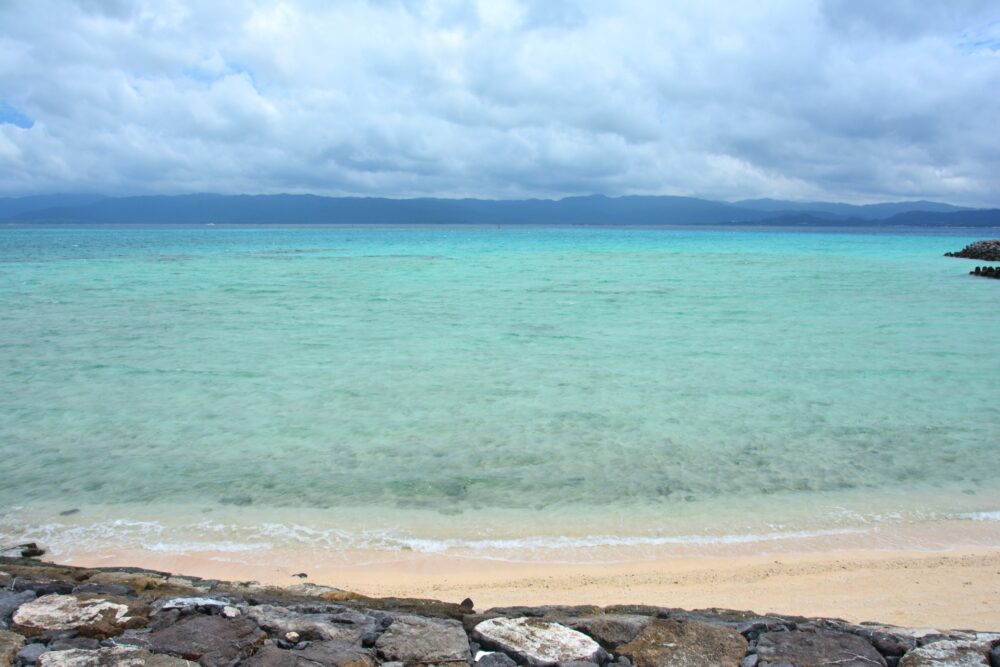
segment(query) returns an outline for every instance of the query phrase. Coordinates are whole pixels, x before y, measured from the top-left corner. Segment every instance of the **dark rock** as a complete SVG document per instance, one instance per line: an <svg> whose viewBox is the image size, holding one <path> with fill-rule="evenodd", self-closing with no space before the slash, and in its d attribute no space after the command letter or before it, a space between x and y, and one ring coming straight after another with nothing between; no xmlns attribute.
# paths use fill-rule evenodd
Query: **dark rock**
<svg viewBox="0 0 1000 667"><path fill-rule="evenodd" d="M517 663L512 658L501 652L487 652L475 662L475 667L517 667Z"/></svg>
<svg viewBox="0 0 1000 667"><path fill-rule="evenodd" d="M0 667L10 667L18 653L23 647L25 642L22 636L12 632L0 630Z"/></svg>
<svg viewBox="0 0 1000 667"><path fill-rule="evenodd" d="M653 621L630 642L618 648L618 652L627 657L638 667L660 667L667 665L682 667L731 667L737 664L746 652L747 640L734 629L713 625L699 621L664 619L658 619Z"/></svg>
<svg viewBox="0 0 1000 667"><path fill-rule="evenodd" d="M759 661L759 657L755 653L746 656L739 662L739 667L757 667Z"/></svg>
<svg viewBox="0 0 1000 667"><path fill-rule="evenodd" d="M471 661L469 640L460 622L444 619L431 619L408 615L398 617L384 632L375 643L375 647L380 657L386 661L401 661L408 665L421 664L466 663Z"/></svg>
<svg viewBox="0 0 1000 667"><path fill-rule="evenodd" d="M298 573L291 575L294 577L303 579L308 578L308 574L306 573Z"/></svg>
<svg viewBox="0 0 1000 667"><path fill-rule="evenodd" d="M23 665L32 665L36 663L40 655L48 651L48 647L40 643L31 643L24 646L16 655L16 661Z"/></svg>
<svg viewBox="0 0 1000 667"><path fill-rule="evenodd" d="M21 605L12 617L12 628L29 638L52 632L75 631L82 636L102 639L120 634L127 629L144 626L148 620L149 610L145 603L135 599L113 596L85 594L71 595L46 595Z"/></svg>
<svg viewBox="0 0 1000 667"><path fill-rule="evenodd" d="M272 646L266 646L242 663L245 667L314 667L318 665L326 667L375 667L376 662L371 652L342 642L332 641L311 642L300 650L285 650Z"/></svg>
<svg viewBox="0 0 1000 667"><path fill-rule="evenodd" d="M613 605L607 607L602 611L609 615L636 615L656 617L667 618L672 610L668 608L646 605Z"/></svg>
<svg viewBox="0 0 1000 667"><path fill-rule="evenodd" d="M460 604L461 607L470 611L474 609L474 603L471 598L464 598Z"/></svg>
<svg viewBox="0 0 1000 667"><path fill-rule="evenodd" d="M845 626L843 630L862 637L868 641L885 657L900 657L918 645L913 637L895 634L884 631L863 626Z"/></svg>
<svg viewBox="0 0 1000 667"><path fill-rule="evenodd" d="M945 253L946 256L963 258L978 259L988 261L1000 261L1000 240L982 240L970 244L961 250L956 252Z"/></svg>
<svg viewBox="0 0 1000 667"><path fill-rule="evenodd" d="M761 618L739 623L735 629L750 641L757 640L761 633L786 631L794 629L796 624L779 621L772 619Z"/></svg>
<svg viewBox="0 0 1000 667"><path fill-rule="evenodd" d="M1000 642L991 649L989 656L989 660L991 667L1000 667Z"/></svg>
<svg viewBox="0 0 1000 667"><path fill-rule="evenodd" d="M619 646L633 640L653 619L648 616L609 614L599 616L579 618L566 621L568 626L593 638L605 648L614 651Z"/></svg>
<svg viewBox="0 0 1000 667"><path fill-rule="evenodd" d="M842 632L771 632L760 635L755 651L763 665L773 665L786 662L801 667L818 667L835 663L840 667L863 667L886 666L885 660L868 641L856 635Z"/></svg>
<svg viewBox="0 0 1000 667"><path fill-rule="evenodd" d="M567 662L561 662L557 663L556 667L596 667L597 663L586 661L569 661Z"/></svg>
<svg viewBox="0 0 1000 667"><path fill-rule="evenodd" d="M195 615L182 620L173 625L149 634L149 645L154 652L165 653L196 661L205 667L229 667L235 660L248 658L267 637L253 621L245 617L233 620L213 615Z"/></svg>
<svg viewBox="0 0 1000 667"><path fill-rule="evenodd" d="M49 642L48 646L51 651L76 649L89 650L95 650L100 648L100 643L97 639L86 637L61 637Z"/></svg>
<svg viewBox="0 0 1000 667"><path fill-rule="evenodd" d="M52 594L69 594L76 586L76 582L72 581L58 580L35 580L20 578L14 580L12 588L16 591L32 591L39 597Z"/></svg>
<svg viewBox="0 0 1000 667"><path fill-rule="evenodd" d="M0 628L4 628L8 627L14 612L23 604L36 598L34 591L28 590L19 592L15 592L7 590L0 590Z"/></svg>

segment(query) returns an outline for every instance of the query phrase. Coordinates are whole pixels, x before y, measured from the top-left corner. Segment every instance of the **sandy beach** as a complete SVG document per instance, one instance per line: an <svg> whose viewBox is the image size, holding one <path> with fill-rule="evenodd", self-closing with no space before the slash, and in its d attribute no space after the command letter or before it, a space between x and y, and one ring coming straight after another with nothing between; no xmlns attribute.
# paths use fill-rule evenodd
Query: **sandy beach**
<svg viewBox="0 0 1000 667"><path fill-rule="evenodd" d="M309 572L308 582L338 587L371 596L406 596L458 601L470 596L478 608L511 605L638 603L687 608L719 607L798 615L837 617L853 622L875 621L913 627L927 626L984 629L1000 627L1000 549L979 548L939 552L855 550L827 554L807 553L736 557L680 557L653 561L586 564L532 562L520 563L416 553L385 559L373 553L367 563L360 553L354 564L313 562L291 556L283 566L238 562L210 553L171 555L129 552L75 557L71 563L88 566L122 566L131 565L214 578L252 580L275 584L301 583L303 579L294 577L301 565Z"/></svg>

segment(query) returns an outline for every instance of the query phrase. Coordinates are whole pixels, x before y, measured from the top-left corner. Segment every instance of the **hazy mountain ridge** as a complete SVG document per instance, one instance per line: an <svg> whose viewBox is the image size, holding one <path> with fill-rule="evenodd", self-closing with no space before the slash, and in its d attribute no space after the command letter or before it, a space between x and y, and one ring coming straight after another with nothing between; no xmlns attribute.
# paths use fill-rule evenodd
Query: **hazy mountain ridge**
<svg viewBox="0 0 1000 667"><path fill-rule="evenodd" d="M329 197L310 195L239 195L197 194L169 196L102 197L98 195L58 195L0 199L0 219L10 222L124 224L562 224L623 224L634 225L693 224L739 224L823 226L837 225L1000 226L1000 209L970 209L943 203L923 201L882 203L862 206L825 202L788 202L777 200L747 200L732 203L689 197L665 196L636 196L608 197L601 195L569 197L562 199L492 200L476 199Z"/></svg>

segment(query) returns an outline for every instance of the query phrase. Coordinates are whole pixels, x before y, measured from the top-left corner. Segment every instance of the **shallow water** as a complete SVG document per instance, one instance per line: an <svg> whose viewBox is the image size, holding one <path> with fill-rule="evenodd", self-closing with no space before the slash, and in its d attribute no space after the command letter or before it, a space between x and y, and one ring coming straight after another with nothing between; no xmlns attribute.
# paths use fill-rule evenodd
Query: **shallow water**
<svg viewBox="0 0 1000 667"><path fill-rule="evenodd" d="M1000 282L966 276L974 262L940 256L978 237L957 233L806 233L789 231L573 228L156 228L0 229L0 456L5 470L0 491L0 540L41 535L55 541L80 529L97 542L126 539L128 522L148 521L160 540L228 541L246 525L292 525L350 536L398 536L448 545L448 540L718 537L777 531L842 530L886 520L916 521L978 512L988 520L1000 506L996 463L1000 458ZM58 510L87 509L64 518Z"/></svg>

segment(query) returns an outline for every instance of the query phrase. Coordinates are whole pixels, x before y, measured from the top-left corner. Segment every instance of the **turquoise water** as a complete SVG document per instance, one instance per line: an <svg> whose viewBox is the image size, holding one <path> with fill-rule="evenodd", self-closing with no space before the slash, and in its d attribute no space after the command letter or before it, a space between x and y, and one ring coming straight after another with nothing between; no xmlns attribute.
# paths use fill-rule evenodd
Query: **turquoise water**
<svg viewBox="0 0 1000 667"><path fill-rule="evenodd" d="M490 516L505 517L511 535L668 534L674 519L730 535L754 516L795 513L798 529L823 524L846 507L860 524L891 511L917 517L1000 509L996 471L1000 453L1000 282L968 277L973 262L940 256L980 236L933 234L542 228L175 228L0 229L0 461L0 540L86 524L87 512L62 520L53 511L76 508L125 521L220 512L236 523L283 514L297 523L473 538Z"/></svg>

